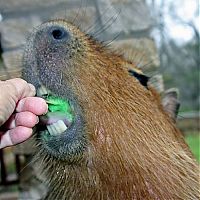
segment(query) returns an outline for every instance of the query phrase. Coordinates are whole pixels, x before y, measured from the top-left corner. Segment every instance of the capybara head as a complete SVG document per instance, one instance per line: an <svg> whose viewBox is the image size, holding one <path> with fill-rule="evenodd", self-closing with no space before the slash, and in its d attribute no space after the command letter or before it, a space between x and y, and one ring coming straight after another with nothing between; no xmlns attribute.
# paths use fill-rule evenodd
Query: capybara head
<svg viewBox="0 0 200 200"><path fill-rule="evenodd" d="M23 75L26 80L34 84L37 90L37 95L45 99L49 106L49 110L47 114L41 117L37 130L36 139L38 143L38 151L37 158L49 184L49 191L48 199L198 199L198 166L183 139L181 134L176 128L173 122L163 109L157 94L147 85L148 78L142 74L133 63L128 62L121 56L116 54L90 36L82 32L75 26L63 20L54 20L41 25L30 35L24 57L24 66Z"/></svg>

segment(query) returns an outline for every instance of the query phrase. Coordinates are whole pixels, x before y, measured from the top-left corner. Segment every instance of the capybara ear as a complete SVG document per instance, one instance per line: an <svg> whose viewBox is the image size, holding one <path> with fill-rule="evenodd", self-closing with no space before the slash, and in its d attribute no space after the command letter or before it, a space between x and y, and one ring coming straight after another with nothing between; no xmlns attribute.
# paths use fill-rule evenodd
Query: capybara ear
<svg viewBox="0 0 200 200"><path fill-rule="evenodd" d="M166 90L163 97L162 102L162 106L163 104L164 109L173 120L176 121L176 120L180 106L180 103L178 99L179 97L179 92L177 88L173 88Z"/></svg>

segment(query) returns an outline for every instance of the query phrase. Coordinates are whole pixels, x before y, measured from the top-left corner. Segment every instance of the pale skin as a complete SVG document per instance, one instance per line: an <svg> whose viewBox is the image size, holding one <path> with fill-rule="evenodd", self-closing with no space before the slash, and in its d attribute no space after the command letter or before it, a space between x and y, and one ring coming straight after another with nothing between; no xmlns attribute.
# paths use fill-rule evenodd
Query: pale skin
<svg viewBox="0 0 200 200"><path fill-rule="evenodd" d="M0 81L0 149L18 144L30 138L33 132L33 128L39 121L38 116L42 115L46 113L48 109L46 102L42 99L38 97L35 97L36 92L34 86L19 78L12 79L5 81Z"/></svg>

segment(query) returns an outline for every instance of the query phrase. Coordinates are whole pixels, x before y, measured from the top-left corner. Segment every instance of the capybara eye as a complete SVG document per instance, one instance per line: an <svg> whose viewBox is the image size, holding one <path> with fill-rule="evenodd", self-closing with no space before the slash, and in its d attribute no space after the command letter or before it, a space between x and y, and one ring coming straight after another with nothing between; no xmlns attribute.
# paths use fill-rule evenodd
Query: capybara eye
<svg viewBox="0 0 200 200"><path fill-rule="evenodd" d="M50 31L50 35L52 36L54 40L59 40L68 39L69 38L69 34L64 28L60 27L56 26L58 27L52 27Z"/></svg>

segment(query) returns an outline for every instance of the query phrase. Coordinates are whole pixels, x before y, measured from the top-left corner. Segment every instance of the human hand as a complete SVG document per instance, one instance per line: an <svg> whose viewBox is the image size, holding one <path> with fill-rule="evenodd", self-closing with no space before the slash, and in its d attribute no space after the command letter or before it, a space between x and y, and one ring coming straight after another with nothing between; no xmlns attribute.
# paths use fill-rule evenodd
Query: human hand
<svg viewBox="0 0 200 200"><path fill-rule="evenodd" d="M42 99L38 97L34 97L36 92L34 86L19 78L12 79L5 81L0 81L0 149L5 147L14 145L22 142L26 140L31 136L33 131L32 129L39 121L38 116L46 113L48 109L46 102Z"/></svg>

